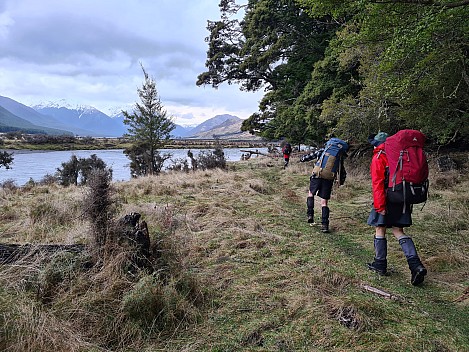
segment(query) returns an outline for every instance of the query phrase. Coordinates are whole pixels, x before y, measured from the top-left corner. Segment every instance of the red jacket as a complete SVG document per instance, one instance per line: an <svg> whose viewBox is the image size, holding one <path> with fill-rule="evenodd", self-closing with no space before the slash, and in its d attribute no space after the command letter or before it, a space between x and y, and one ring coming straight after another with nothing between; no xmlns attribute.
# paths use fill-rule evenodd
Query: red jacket
<svg viewBox="0 0 469 352"><path fill-rule="evenodd" d="M388 161L385 153L384 152L384 143L374 149L373 156L371 163L370 169L372 181L373 202L374 208L376 212L380 212L386 210L386 192L385 190L386 170L388 167Z"/></svg>

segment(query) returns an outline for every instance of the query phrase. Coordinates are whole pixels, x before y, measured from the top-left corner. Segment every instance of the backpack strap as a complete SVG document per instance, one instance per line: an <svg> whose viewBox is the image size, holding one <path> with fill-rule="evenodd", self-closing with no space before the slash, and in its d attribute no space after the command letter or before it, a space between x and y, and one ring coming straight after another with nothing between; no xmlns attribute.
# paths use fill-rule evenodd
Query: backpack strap
<svg viewBox="0 0 469 352"><path fill-rule="evenodd" d="M318 161L320 167L321 167L324 157L325 156L327 151L330 147L330 145L328 145L323 151L319 160Z"/></svg>
<svg viewBox="0 0 469 352"><path fill-rule="evenodd" d="M396 184L396 180L398 171L401 170L402 172L403 164L402 159L403 161L403 155L404 151L402 150L401 149L400 154L397 164L396 162L396 166L392 179L393 191Z"/></svg>

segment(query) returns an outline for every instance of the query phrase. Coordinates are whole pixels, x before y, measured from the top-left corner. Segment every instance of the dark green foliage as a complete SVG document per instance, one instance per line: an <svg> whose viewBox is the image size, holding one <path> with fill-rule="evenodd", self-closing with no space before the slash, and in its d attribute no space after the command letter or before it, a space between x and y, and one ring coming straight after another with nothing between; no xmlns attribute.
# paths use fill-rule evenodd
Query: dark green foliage
<svg viewBox="0 0 469 352"><path fill-rule="evenodd" d="M73 184L76 185L78 184L78 179L80 170L79 163L79 159L74 155L72 155L69 161L62 164L62 168L58 168L57 171L60 182L61 185L68 186Z"/></svg>
<svg viewBox="0 0 469 352"><path fill-rule="evenodd" d="M110 179L112 179L112 171L110 170L106 170L106 164L105 163L102 159L98 158L96 154L92 154L89 158L85 158L81 159L80 160L81 184L87 184L88 179L90 178L91 174L94 170L105 170L109 175Z"/></svg>
<svg viewBox="0 0 469 352"><path fill-rule="evenodd" d="M208 30L210 31L208 57L206 64L208 71L198 76L197 85L211 84L214 88L224 82L241 84L241 89L251 91L263 88L267 92L260 104L260 112L254 114L243 123L242 130L257 134L267 138L279 138L284 136L295 143L304 140L307 122L302 115L297 115L290 108L301 93L311 77L311 72L315 63L323 58L328 41L333 35L339 24L329 17L317 18L310 17L292 0L273 1L269 0L249 1L245 8L237 6L234 1L222 1L220 5L222 12L222 20L215 22L209 21ZM246 12L243 21L229 20L231 12L239 12L240 8ZM290 123L292 117L296 123Z"/></svg>
<svg viewBox="0 0 469 352"><path fill-rule="evenodd" d="M165 161L171 158L171 154L167 153L162 154L157 150L151 148L145 144L141 143L135 143L130 148L126 148L124 152L130 160L130 164L131 176L135 177L156 174L160 173L162 171Z"/></svg>
<svg viewBox="0 0 469 352"><path fill-rule="evenodd" d="M14 157L13 159L12 153L9 153L5 151L0 151L0 169L2 166L8 169L11 167L10 164L13 163Z"/></svg>
<svg viewBox="0 0 469 352"><path fill-rule="evenodd" d="M77 138L72 135L56 135L36 134L27 134L23 136L26 142L34 145L45 144L71 144L77 142Z"/></svg>
<svg viewBox="0 0 469 352"><path fill-rule="evenodd" d="M378 2L369 0L340 1L336 0L317 1L309 0L287 1L253 0L242 6L231 0L222 0L220 4L222 16L220 21L209 21L209 47L206 64L208 71L200 74L197 84L210 84L215 87L225 82L241 84L241 90L257 90L263 88L266 92L256 112L243 122L242 130L273 139L285 137L295 143L317 144L330 132L353 143L366 143L366 137L372 132L383 130L393 133L400 129L409 128L422 130L432 142L440 145L455 142L463 146L469 139L469 70L469 2L400 1L396 0ZM235 12L243 20L233 20Z"/></svg>
<svg viewBox="0 0 469 352"><path fill-rule="evenodd" d="M204 151L200 152L196 159L196 163L192 164L193 169L202 169L202 170L219 168L226 169L226 160L222 146L219 144L217 144L214 150L209 152Z"/></svg>
<svg viewBox="0 0 469 352"><path fill-rule="evenodd" d="M112 171L110 168L108 169L104 161L96 156L96 154L92 154L89 158L78 158L73 154L68 162L62 163L62 167L57 169L57 177L61 185L67 186L72 185L78 185L79 181L82 185L86 184L90 175L93 170L105 170L109 175L112 180Z"/></svg>
<svg viewBox="0 0 469 352"><path fill-rule="evenodd" d="M128 156L131 161L130 165L132 176L154 175L159 173L162 169L164 160L169 159L170 155L160 155L157 149L162 147L165 141L169 139L171 131L176 127L164 109L159 97L155 80L147 74L143 66L141 67L144 74L144 82L141 88L138 89L138 93L141 103L135 103L134 112L130 113L123 111L125 117L124 122L128 127L128 132L126 135L133 145L123 151Z"/></svg>

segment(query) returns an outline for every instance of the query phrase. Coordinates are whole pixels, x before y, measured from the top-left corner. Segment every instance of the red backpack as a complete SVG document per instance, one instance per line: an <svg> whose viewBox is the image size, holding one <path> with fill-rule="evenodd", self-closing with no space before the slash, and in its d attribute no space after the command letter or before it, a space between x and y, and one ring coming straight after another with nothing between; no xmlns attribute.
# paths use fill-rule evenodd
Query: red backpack
<svg viewBox="0 0 469 352"><path fill-rule="evenodd" d="M404 203L404 212L405 210L405 204L416 204L426 202L428 195L428 180L429 170L426 155L423 149L426 137L422 132L415 130L402 130L386 139L384 149L388 160L389 168L389 179L387 191L387 198L389 202L398 203Z"/></svg>

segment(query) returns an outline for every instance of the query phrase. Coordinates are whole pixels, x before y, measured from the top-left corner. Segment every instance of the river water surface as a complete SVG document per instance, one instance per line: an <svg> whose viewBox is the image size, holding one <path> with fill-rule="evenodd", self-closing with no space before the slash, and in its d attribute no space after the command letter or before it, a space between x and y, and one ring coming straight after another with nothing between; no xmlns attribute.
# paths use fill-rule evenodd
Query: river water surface
<svg viewBox="0 0 469 352"><path fill-rule="evenodd" d="M129 165L130 161L124 154L122 148L117 150L85 150L63 151L13 151L13 156L14 160L11 165L11 169L0 168L0 183L9 180L14 181L16 185L21 186L28 182L31 179L37 182L42 180L47 175L54 175L59 167L60 169L63 163L68 162L72 155L83 158L87 158L94 154L105 162L108 167L112 168L113 172L113 181L126 181L131 178ZM187 153L188 149L161 149L160 154L168 153L172 154L171 160L166 161L165 166L172 165L172 160L187 158ZM241 149L233 148L224 148L226 161L240 161L242 153ZM242 148L242 150L251 150L266 153L267 148ZM195 157L202 151L210 151L210 149L191 149Z"/></svg>

